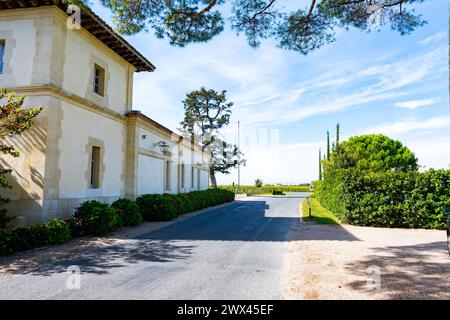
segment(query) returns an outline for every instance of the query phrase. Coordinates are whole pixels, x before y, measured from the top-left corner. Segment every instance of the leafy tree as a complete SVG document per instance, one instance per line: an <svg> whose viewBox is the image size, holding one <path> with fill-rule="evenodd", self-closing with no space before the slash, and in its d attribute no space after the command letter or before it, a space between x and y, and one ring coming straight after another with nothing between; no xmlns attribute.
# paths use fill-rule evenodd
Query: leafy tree
<svg viewBox="0 0 450 320"><path fill-rule="evenodd" d="M283 6L284 2L279 0L231 0L231 16L229 20L232 29L238 34L245 34L251 47L258 47L263 39L274 38L281 48L306 54L335 40L335 32L337 28L355 28L363 31L372 29L373 24L378 29L386 25L403 35L408 34L426 23L419 15L415 14L413 6L424 0L311 0L306 8L299 8L289 12ZM123 34L130 35L151 28L159 38L168 38L172 45L183 47L190 43L207 42L224 31L225 20L223 16L225 0L99 0L106 7L111 9L116 30ZM63 0L69 2L89 4L89 0Z"/></svg>
<svg viewBox="0 0 450 320"><path fill-rule="evenodd" d="M23 109L22 107L25 97L23 96L16 97L15 92L10 92L7 97L6 90L2 89L0 92L0 100L2 100L6 97L6 104L0 104L0 154L13 156L14 157L19 157L20 153L4 138L10 138L21 134L33 125L33 119L41 112L42 108L31 108ZM6 176L12 171L0 167L0 188L11 188L11 186L8 182ZM9 220L6 216L6 209L0 209L0 228L4 228L6 224ZM8 202L8 200L0 196L0 206Z"/></svg>
<svg viewBox="0 0 450 320"><path fill-rule="evenodd" d="M224 141L221 137L218 130L229 124L231 112L232 102L227 102L225 89L221 92L202 87L200 90L193 91L187 94L186 99L183 101L185 114L184 120L180 123L181 127L180 130L183 134L192 138L202 146L203 151L208 152L211 156L211 161L209 165L210 171L210 177L213 187L217 187L215 174L218 172L226 174L230 173L230 169L235 168L240 165L245 165L245 160L242 153L237 146Z"/></svg>
<svg viewBox="0 0 450 320"><path fill-rule="evenodd" d="M262 180L258 178L258 179L255 180L255 187L259 187L258 188L263 186L263 182Z"/></svg>
<svg viewBox="0 0 450 320"><path fill-rule="evenodd" d="M369 134L367 135L355 136L346 141L342 142L337 150L331 154L331 157L325 163L327 169L336 169L355 168L359 170L366 170L378 172L380 171L395 170L405 171L418 169L417 157L407 147L402 145L400 141L392 139L382 134Z"/></svg>

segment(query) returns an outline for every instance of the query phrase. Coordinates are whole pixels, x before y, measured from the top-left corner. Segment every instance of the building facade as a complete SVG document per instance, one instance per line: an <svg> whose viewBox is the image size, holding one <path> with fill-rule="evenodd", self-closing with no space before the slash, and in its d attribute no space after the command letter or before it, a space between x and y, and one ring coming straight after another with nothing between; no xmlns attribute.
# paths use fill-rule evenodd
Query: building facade
<svg viewBox="0 0 450 320"><path fill-rule="evenodd" d="M0 0L0 87L26 95L25 106L44 106L43 110L30 130L10 141L21 154L18 158L2 155L0 159L1 167L13 170L9 178L13 188L2 190L2 195L12 200L6 206L10 215L21 217L17 221L27 224L70 216L81 202L93 199L109 203L121 197L134 198L142 194L153 193L177 193L208 188L209 182L208 166L209 158L199 146L180 136L138 111L132 110L133 76L135 72L151 72L156 69L151 63L121 37L114 33L108 25L87 8L79 11L80 25L75 25L69 17L75 11L58 0L23 1Z"/></svg>

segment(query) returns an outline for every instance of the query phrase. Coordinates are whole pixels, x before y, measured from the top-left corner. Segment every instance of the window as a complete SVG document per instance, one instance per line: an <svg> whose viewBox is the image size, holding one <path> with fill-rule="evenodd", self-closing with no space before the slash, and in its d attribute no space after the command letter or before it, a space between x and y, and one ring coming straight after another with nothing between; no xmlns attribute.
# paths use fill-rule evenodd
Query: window
<svg viewBox="0 0 450 320"><path fill-rule="evenodd" d="M170 189L171 175L170 176L171 170L171 163L170 161L166 161L165 168L165 189Z"/></svg>
<svg viewBox="0 0 450 320"><path fill-rule="evenodd" d="M98 189L100 186L100 147L94 146L92 147L91 162L91 176L90 185L92 189Z"/></svg>
<svg viewBox="0 0 450 320"><path fill-rule="evenodd" d="M101 96L104 96L105 76L105 70L99 66L95 64L94 67L94 74L93 91L97 94Z"/></svg>
<svg viewBox="0 0 450 320"><path fill-rule="evenodd" d="M185 168L184 164L181 164L181 188L184 188L185 186Z"/></svg>
<svg viewBox="0 0 450 320"><path fill-rule="evenodd" d="M202 188L200 187L201 181L201 170L199 169L197 169L197 187L198 189Z"/></svg>
<svg viewBox="0 0 450 320"><path fill-rule="evenodd" d="M192 165L191 167L191 188L194 188L194 171L195 169Z"/></svg>
<svg viewBox="0 0 450 320"><path fill-rule="evenodd" d="M1 40L0 41L0 74L2 74L4 69L4 63L3 63L5 48L5 42Z"/></svg>

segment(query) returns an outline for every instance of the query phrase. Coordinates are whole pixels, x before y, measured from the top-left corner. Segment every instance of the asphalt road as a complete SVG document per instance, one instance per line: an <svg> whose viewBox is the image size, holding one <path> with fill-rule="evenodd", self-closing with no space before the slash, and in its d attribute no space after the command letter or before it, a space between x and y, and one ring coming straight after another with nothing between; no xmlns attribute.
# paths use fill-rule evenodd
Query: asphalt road
<svg viewBox="0 0 450 320"><path fill-rule="evenodd" d="M283 268L283 261L287 253L287 239L289 231L298 218L299 201L306 196L299 193L284 197L252 197L206 212L132 239L121 240L116 244L86 252L76 257L72 257L54 262L45 263L23 273L10 276L0 280L0 299L276 299L281 298L281 280ZM70 274L69 266L77 266L81 273Z"/></svg>

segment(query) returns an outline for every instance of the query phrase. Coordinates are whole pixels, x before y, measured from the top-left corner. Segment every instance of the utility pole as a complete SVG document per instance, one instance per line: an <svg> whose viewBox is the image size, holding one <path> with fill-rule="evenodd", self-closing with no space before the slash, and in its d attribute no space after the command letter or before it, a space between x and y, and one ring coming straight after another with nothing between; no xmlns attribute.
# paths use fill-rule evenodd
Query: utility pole
<svg viewBox="0 0 450 320"><path fill-rule="evenodd" d="M240 121L238 121L238 148L240 151ZM240 187L240 163L238 163L238 187Z"/></svg>

